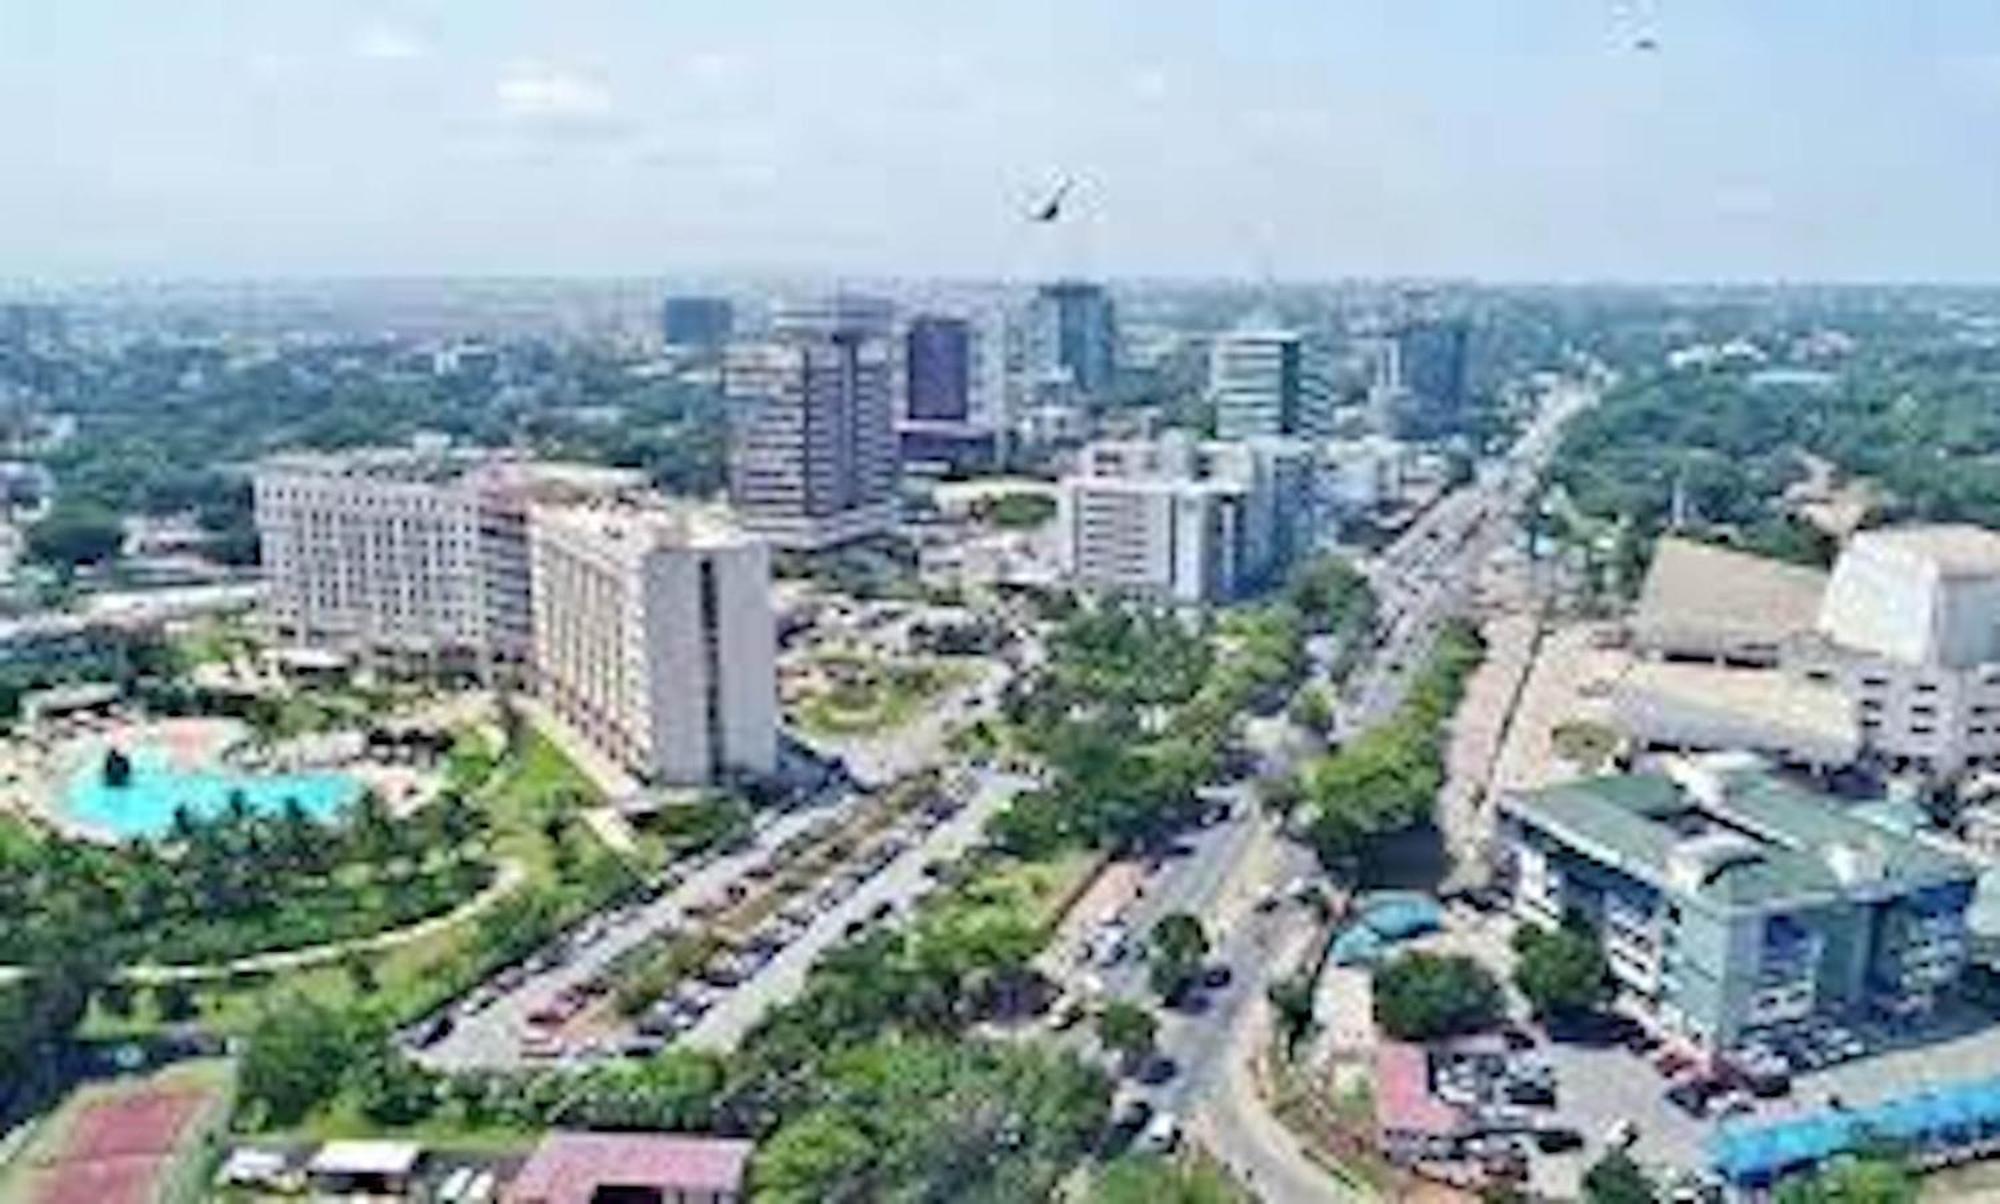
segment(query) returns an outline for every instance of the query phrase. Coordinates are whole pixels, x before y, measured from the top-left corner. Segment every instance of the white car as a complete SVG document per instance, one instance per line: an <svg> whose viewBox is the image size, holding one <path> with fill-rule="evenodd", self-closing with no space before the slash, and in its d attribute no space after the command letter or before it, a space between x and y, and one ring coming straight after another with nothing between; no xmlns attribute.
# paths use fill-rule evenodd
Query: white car
<svg viewBox="0 0 2000 1204"><path fill-rule="evenodd" d="M1178 1145L1180 1137L1180 1127L1177 1117L1171 1112L1164 1111L1154 1115L1135 1142L1134 1148L1143 1153L1162 1155L1172 1152Z"/></svg>

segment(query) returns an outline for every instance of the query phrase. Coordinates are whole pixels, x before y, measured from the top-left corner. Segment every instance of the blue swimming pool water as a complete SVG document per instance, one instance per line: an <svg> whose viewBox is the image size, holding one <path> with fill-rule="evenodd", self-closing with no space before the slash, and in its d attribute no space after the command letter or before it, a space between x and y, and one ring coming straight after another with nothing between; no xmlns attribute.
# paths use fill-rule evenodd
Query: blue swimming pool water
<svg viewBox="0 0 2000 1204"><path fill-rule="evenodd" d="M360 783L350 775L334 771L314 771L283 774L246 774L214 768L184 769L175 766L163 748L142 745L129 751L134 770L124 787L111 787L103 781L101 756L86 756L68 781L64 803L67 815L79 824L120 837L153 836L169 831L176 808L185 805L198 816L221 813L233 793L240 791L254 811L277 814L289 799L296 799L306 813L320 819L330 816L360 795Z"/></svg>

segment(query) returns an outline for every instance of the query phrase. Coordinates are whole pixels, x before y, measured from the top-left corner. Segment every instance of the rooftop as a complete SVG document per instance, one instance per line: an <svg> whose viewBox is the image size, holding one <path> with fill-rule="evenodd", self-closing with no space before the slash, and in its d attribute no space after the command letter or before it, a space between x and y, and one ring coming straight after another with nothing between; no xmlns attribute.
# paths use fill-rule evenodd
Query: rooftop
<svg viewBox="0 0 2000 1204"><path fill-rule="evenodd" d="M589 540L610 552L636 556L667 548L711 548L736 547L756 541L756 537L742 530L725 507L663 502L655 505L576 505L536 507L533 518L536 528L559 532L569 537Z"/></svg>
<svg viewBox="0 0 2000 1204"><path fill-rule="evenodd" d="M1699 898L1722 908L1759 908L1812 899L1836 897L1864 888L1914 888L1974 878L1974 866L1920 839L1891 832L1847 810L1843 803L1761 770L1691 765L1678 779L1662 774L1611 776L1560 785L1506 799L1506 810L1575 844L1592 857L1677 896Z"/></svg>
<svg viewBox="0 0 2000 1204"><path fill-rule="evenodd" d="M1644 582L1633 624L1646 643L1645 634L1695 629L1737 639L1769 643L1814 630L1828 578L1822 571L1731 549L1673 537L1661 538Z"/></svg>
<svg viewBox="0 0 2000 1204"><path fill-rule="evenodd" d="M748 1140L638 1133L556 1132L547 1135L510 1185L504 1198L507 1204L587 1204L605 1188L633 1188L685 1193L740 1194L753 1144Z"/></svg>
<svg viewBox="0 0 2000 1204"><path fill-rule="evenodd" d="M422 1157L422 1146L413 1142L382 1140L336 1140L328 1143L315 1154L307 1166L310 1173L337 1176L404 1175L409 1173Z"/></svg>
<svg viewBox="0 0 2000 1204"><path fill-rule="evenodd" d="M1409 1135L1446 1136L1459 1132L1465 1118L1459 1109L1437 1098L1430 1088L1429 1053L1424 1046L1385 1040L1378 1046L1375 1057L1376 1111L1379 1126L1383 1131Z"/></svg>
<svg viewBox="0 0 2000 1204"><path fill-rule="evenodd" d="M1854 536L1853 545L1858 548L1893 551L1925 563L1940 575L1950 577L2000 577L2000 534L1971 524L1910 526L1864 531Z"/></svg>
<svg viewBox="0 0 2000 1204"><path fill-rule="evenodd" d="M1800 752L1814 751L1818 762L1840 764L1853 759L1859 751L1859 728L1854 705L1836 686L1816 682L1782 670L1733 668L1709 663L1642 660L1631 663L1617 685L1620 716L1630 722L1649 714L1656 722L1671 721L1660 715L1660 707L1698 718L1697 728L1734 733L1721 747L1767 747L1777 743ZM1663 733L1642 730L1641 735L1657 738Z"/></svg>

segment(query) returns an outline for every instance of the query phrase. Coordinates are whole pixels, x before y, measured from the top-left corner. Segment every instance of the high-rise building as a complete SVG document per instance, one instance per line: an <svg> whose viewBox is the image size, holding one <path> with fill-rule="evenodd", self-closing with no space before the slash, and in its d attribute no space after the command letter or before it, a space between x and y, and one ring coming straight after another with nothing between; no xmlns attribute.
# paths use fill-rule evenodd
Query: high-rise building
<svg viewBox="0 0 2000 1204"><path fill-rule="evenodd" d="M426 447L273 456L253 473L253 503L265 577L265 619L276 639L300 646L432 667L496 670L523 665L531 647L527 512L536 501L609 495L643 486L643 474L631 471L537 463L486 451Z"/></svg>
<svg viewBox="0 0 2000 1204"><path fill-rule="evenodd" d="M731 338L733 326L733 306L727 298L711 296L670 296L663 302L661 311L663 340L668 347L711 352L720 351Z"/></svg>
<svg viewBox="0 0 2000 1204"><path fill-rule="evenodd" d="M1399 421L1406 434L1429 439L1452 432L1463 419L1469 400L1469 368L1470 324L1462 318L1427 318L1405 322L1393 334L1394 354L1389 366L1405 402Z"/></svg>
<svg viewBox="0 0 2000 1204"><path fill-rule="evenodd" d="M1113 385L1117 371L1118 339L1113 302L1103 285L1067 279L1043 285L1036 295L1030 324L1031 364L1036 377L1062 372L1080 392L1088 395L1103 394Z"/></svg>
<svg viewBox="0 0 2000 1204"><path fill-rule="evenodd" d="M535 690L548 709L591 745L648 784L706 785L739 774L768 775L776 760L775 620L771 604L769 550L716 513L684 508L536 507L531 522Z"/></svg>
<svg viewBox="0 0 2000 1204"><path fill-rule="evenodd" d="M902 403L898 426L902 459L905 467L929 466L956 469L989 467L996 461L1005 432L1004 407L1005 374L1003 336L994 314L981 317L926 312L910 319L902 341Z"/></svg>
<svg viewBox="0 0 2000 1204"><path fill-rule="evenodd" d="M781 549L824 549L891 530L895 523L899 470L895 425L897 359L890 337L893 310L886 300L838 294L805 304L782 307L773 316L771 337L763 343L731 347L723 378L732 406L731 497L745 526Z"/></svg>
<svg viewBox="0 0 2000 1204"><path fill-rule="evenodd" d="M905 336L905 416L911 420L964 423L971 415L973 380L973 335L971 323L964 318L926 314L912 318Z"/></svg>
<svg viewBox="0 0 2000 1204"><path fill-rule="evenodd" d="M1292 436L1325 433L1328 423L1328 382L1303 338L1297 332L1277 330L1242 330L1221 334L1210 347L1209 388L1215 409L1217 438L1225 439Z"/></svg>
<svg viewBox="0 0 2000 1204"><path fill-rule="evenodd" d="M1288 440L1196 443L1175 432L1156 440L1095 443L1084 449L1077 472L1060 482L1057 522L1059 557L1065 575L1084 587L1151 595L1187 603L1225 600L1269 579L1280 570L1302 538L1291 520L1305 513L1304 494L1309 487L1309 449Z"/></svg>

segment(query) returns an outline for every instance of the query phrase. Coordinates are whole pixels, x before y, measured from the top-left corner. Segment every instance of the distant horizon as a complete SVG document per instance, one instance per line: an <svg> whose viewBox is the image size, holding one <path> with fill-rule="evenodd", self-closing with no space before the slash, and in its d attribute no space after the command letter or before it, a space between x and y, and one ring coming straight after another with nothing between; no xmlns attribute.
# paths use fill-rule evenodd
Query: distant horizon
<svg viewBox="0 0 2000 1204"><path fill-rule="evenodd" d="M1030 288L1070 279L1111 287L1210 287L1295 290L1354 288L1480 289L1796 291L2000 291L2000 277L1935 278L1569 277L1510 277L1395 275L1266 277L1156 273L1026 276L748 269L741 271L616 273L570 272L418 273L308 272L277 274L140 276L0 277L0 303L36 300L38 295L112 289L161 289L395 286L474 284L641 286L671 290L820 288L829 291L912 284L970 287Z"/></svg>

